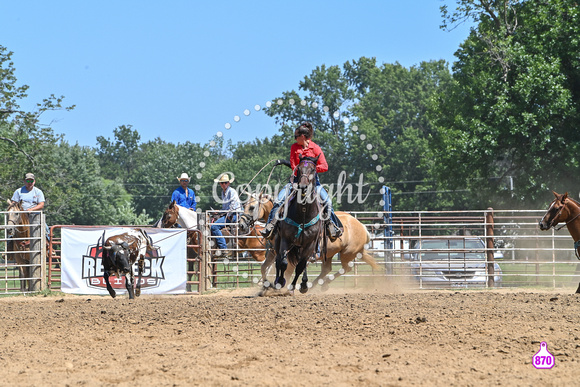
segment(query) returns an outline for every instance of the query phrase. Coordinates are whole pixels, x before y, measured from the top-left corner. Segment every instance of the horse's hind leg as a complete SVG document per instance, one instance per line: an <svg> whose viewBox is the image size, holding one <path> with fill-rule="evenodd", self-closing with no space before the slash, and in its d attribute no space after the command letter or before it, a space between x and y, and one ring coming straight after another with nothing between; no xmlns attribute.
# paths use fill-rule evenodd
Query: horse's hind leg
<svg viewBox="0 0 580 387"><path fill-rule="evenodd" d="M266 258L264 262L261 264L262 283L265 287L267 283L267 275L269 270L274 262L274 261L276 257L273 251L269 250L266 254Z"/></svg>
<svg viewBox="0 0 580 387"><path fill-rule="evenodd" d="M579 282L579 286L575 293L579 294L580 292L580 284Z"/></svg>
<svg viewBox="0 0 580 387"><path fill-rule="evenodd" d="M332 268L332 257L328 258L323 258L321 269L321 271L317 278L313 281L313 286L320 285L323 287L323 291L328 289L328 282L329 282L326 277L330 272Z"/></svg>

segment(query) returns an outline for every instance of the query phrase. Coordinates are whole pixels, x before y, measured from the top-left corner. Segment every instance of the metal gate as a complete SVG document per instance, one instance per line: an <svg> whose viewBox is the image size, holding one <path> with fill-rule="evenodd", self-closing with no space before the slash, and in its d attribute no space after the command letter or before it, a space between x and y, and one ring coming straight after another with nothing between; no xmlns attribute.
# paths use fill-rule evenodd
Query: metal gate
<svg viewBox="0 0 580 387"><path fill-rule="evenodd" d="M572 239L566 229L560 230L540 231L537 224L544 210L496 211L490 209L477 211L411 212L352 212L364 224L372 235L367 249L384 269L378 272L359 260L353 262L352 270L333 283L333 287L351 288L371 283L376 286L398 284L410 289L460 287L472 287L461 272L462 285L450 277L435 285L428 265L430 256L436 253L439 260L447 262L451 256L466 259L478 254L472 262L482 263L485 268L480 274L486 278L483 287L516 287L575 288L580 280L580 262L575 257ZM188 244L187 271L187 292L198 294L210 290L256 287L261 277L261 263L252 258L245 249L237 247L240 236L235 224L224 237L228 242L227 257L218 256L214 238L211 234L212 216L215 212L208 211L200 221L201 231L196 231L199 242ZM0 293L22 293L43 290L46 284L50 290L60 290L60 229L67 226L54 226L50 228L50 241L47 255L44 234L44 218L31 226L40 230L41 236L30 238L41 246L30 250L30 255L48 257L25 265L17 265L8 249L6 213L0 213L2 222L0 237L0 283ZM19 266L33 267L33 274L25 278L19 278ZM318 275L320 263L309 264L309 274ZM334 257L332 273L340 269L339 257ZM435 248L424 242L433 240L446 243ZM19 287L23 282L29 285L23 292ZM387 226L384 221L386 215L392 219ZM385 234L385 227L392 227L392 232ZM452 241L461 241L452 248ZM473 239L479 244L473 247Z"/></svg>
<svg viewBox="0 0 580 387"><path fill-rule="evenodd" d="M47 250L46 235L46 225L44 213L40 212L33 212L23 211L16 214L24 213L29 215L29 224L21 226L30 228L30 238L23 238L11 237L9 230L13 225L8 222L8 212L0 212L0 250L1 254L0 261L0 294L19 294L39 292L45 289L47 276L46 265ZM18 243L25 253L15 252L13 246Z"/></svg>
<svg viewBox="0 0 580 387"><path fill-rule="evenodd" d="M340 277L332 286L350 288L362 286L396 286L403 289L492 288L507 287L576 288L580 279L580 263L574 255L573 241L566 229L561 230L539 231L538 222L545 210L498 210L488 209L469 211L426 211L408 212L398 211L350 212L367 227L372 237L367 249L383 269L379 272L371 270L370 266L358 260L353 261L352 271ZM206 290L250 287L256 285L261 277L260 269L261 265L246 254L236 243L239 238L234 228L231 235L224 238L233 242L228 246L229 256L225 259L215 254L216 248L210 246L215 237L210 236L211 216L206 214L204 238L208 247L204 252ZM309 276L317 276L320 270L320 263L311 263L308 267ZM333 259L333 273L341 268L338 256ZM384 222L385 217L391 219L388 224Z"/></svg>

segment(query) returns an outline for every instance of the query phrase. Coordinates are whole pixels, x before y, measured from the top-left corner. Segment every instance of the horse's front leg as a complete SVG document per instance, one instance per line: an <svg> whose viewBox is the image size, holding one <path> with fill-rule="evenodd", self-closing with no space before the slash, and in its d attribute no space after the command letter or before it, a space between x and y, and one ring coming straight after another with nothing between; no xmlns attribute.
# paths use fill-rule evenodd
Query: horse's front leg
<svg viewBox="0 0 580 387"><path fill-rule="evenodd" d="M579 286L575 293L579 294L580 292L580 284L579 282Z"/></svg>
<svg viewBox="0 0 580 387"><path fill-rule="evenodd" d="M306 268L307 260L301 259L303 260L300 260L296 267L295 271L295 275L291 285L291 290L294 290L299 276L303 274L303 278L300 289L300 292L303 293L307 292L308 289L307 284L307 280L308 280L306 272Z"/></svg>
<svg viewBox="0 0 580 387"><path fill-rule="evenodd" d="M301 293L305 293L309 290L308 283L307 268L306 266L303 272L301 285L300 289L299 289ZM306 263L305 263L305 266L308 264Z"/></svg>
<svg viewBox="0 0 580 387"><path fill-rule="evenodd" d="M275 286L277 289L281 289L285 286L286 282L284 275L288 265L288 261L285 253L284 255L283 255L279 253L276 257L276 273Z"/></svg>

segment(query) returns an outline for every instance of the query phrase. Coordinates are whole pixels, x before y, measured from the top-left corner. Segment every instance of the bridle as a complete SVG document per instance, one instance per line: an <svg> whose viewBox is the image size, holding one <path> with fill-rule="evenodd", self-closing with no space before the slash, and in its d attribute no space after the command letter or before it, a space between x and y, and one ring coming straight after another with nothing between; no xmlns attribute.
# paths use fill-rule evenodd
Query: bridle
<svg viewBox="0 0 580 387"><path fill-rule="evenodd" d="M563 210L566 206L566 204L562 203L562 205L559 209L556 215L554 216L550 222L550 227L555 229L557 231L561 230L561 229L574 221L579 217L580 217L580 211L571 219L567 221L563 224L561 226L557 227L554 225L554 221L558 218L559 218ZM580 203L568 197L566 200L570 200L574 203L580 206Z"/></svg>
<svg viewBox="0 0 580 387"><path fill-rule="evenodd" d="M567 205L563 202L561 206L556 214L550 222L550 228L554 228L557 231L561 230L564 227L570 224L580 217L580 211L571 219L567 221L562 225L558 227L554 226L554 221L559 218L563 210ZM580 255L579 251L580 247L580 240L576 240L578 241L574 241L574 249L576 257L580 260ZM570 200L578 206L580 207L580 203L573 199L567 197L566 200ZM557 200L559 199L554 199Z"/></svg>
<svg viewBox="0 0 580 387"><path fill-rule="evenodd" d="M176 207L168 211L167 209L165 213L164 214L162 220L162 226L164 226L173 221L172 225L167 227L162 227L165 228L169 228L174 226L177 222L178 216L179 218L178 210ZM168 213L170 211L169 215ZM175 218L174 220L172 219Z"/></svg>
<svg viewBox="0 0 580 387"><path fill-rule="evenodd" d="M7 220L7 226L10 225L7 229L10 233L11 238L12 237L25 234L26 230L22 231L19 226L25 224L23 214L12 214L12 217L19 217L21 222L22 223L17 223L17 221L13 219L9 216ZM14 204L9 205L7 211L9 212L20 211L24 211L19 203L15 202Z"/></svg>

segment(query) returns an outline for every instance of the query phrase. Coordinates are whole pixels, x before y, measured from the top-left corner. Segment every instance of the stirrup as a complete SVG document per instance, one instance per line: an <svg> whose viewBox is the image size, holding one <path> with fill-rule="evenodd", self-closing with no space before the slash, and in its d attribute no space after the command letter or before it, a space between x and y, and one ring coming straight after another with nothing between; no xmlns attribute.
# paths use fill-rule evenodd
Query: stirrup
<svg viewBox="0 0 580 387"><path fill-rule="evenodd" d="M337 239L342 235L342 230L335 225L331 222L330 221L327 227L328 237L331 242L333 242Z"/></svg>
<svg viewBox="0 0 580 387"><path fill-rule="evenodd" d="M262 231L260 231L261 236L268 240L272 240L274 236L275 232L274 232L276 228L276 224L272 223L268 223Z"/></svg>

